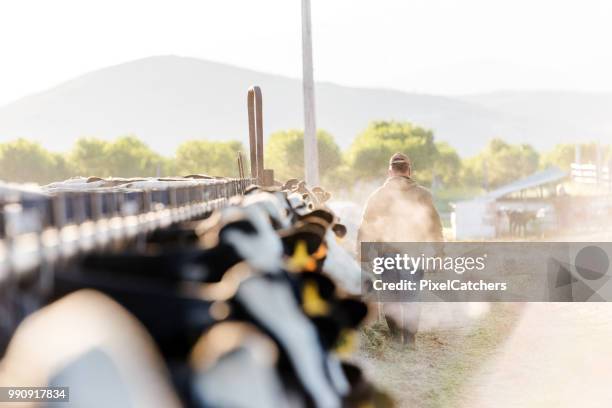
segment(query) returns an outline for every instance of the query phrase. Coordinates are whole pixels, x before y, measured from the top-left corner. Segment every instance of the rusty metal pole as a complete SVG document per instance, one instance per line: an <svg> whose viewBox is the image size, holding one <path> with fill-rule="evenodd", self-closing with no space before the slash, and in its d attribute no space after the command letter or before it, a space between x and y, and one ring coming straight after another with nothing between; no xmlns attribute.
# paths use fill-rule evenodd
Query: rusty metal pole
<svg viewBox="0 0 612 408"><path fill-rule="evenodd" d="M264 185L264 154L263 131L263 114L262 95L261 90L259 86L255 86L254 89L255 93L256 111L255 110L256 116L257 142L256 146L257 162L257 179L259 185Z"/></svg>
<svg viewBox="0 0 612 408"><path fill-rule="evenodd" d="M274 171L271 169L264 169L263 172L263 178L262 185L265 186L273 186L274 184Z"/></svg>
<svg viewBox="0 0 612 408"><path fill-rule="evenodd" d="M238 167L239 179L243 180L245 176L244 171L244 166L243 161L242 154L239 150L239 152L237 152L237 163Z"/></svg>
<svg viewBox="0 0 612 408"><path fill-rule="evenodd" d="M247 98L248 106L249 128L250 155L251 159L251 172L252 178L256 179L258 184L262 185L264 177L264 156L263 133L263 115L262 94L259 86L252 86L248 92Z"/></svg>
<svg viewBox="0 0 612 408"><path fill-rule="evenodd" d="M248 111L249 133L250 164L251 170L251 178L256 180L257 176L257 151L256 153L257 145L256 129L255 112L255 95L254 86L248 89L247 99Z"/></svg>

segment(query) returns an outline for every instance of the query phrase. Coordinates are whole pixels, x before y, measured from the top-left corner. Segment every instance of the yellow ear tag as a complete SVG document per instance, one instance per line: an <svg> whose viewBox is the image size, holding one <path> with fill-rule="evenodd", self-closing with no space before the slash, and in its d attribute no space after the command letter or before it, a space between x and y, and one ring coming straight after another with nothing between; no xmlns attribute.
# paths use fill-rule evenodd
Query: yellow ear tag
<svg viewBox="0 0 612 408"><path fill-rule="evenodd" d="M289 268L293 271L312 271L316 270L316 261L308 254L307 243L303 240L299 240L296 245L294 251L293 255L289 258Z"/></svg>
<svg viewBox="0 0 612 408"><path fill-rule="evenodd" d="M315 271L317 267L316 260L311 257L309 257L308 261L304 267L304 270L309 272L313 272Z"/></svg>
<svg viewBox="0 0 612 408"><path fill-rule="evenodd" d="M312 256L314 259L319 260L323 259L326 255L327 253L327 249L326 245L322 243L317 249L317 250Z"/></svg>
<svg viewBox="0 0 612 408"><path fill-rule="evenodd" d="M327 314L329 310L329 304L319 296L318 288L316 283L311 281L307 281L303 288L302 295L302 305L304 310L307 315L312 317L317 316L323 316Z"/></svg>
<svg viewBox="0 0 612 408"><path fill-rule="evenodd" d="M339 356L343 357L347 357L351 355L354 351L356 347L357 341L357 332L354 330L344 329L341 333L335 347L335 351Z"/></svg>

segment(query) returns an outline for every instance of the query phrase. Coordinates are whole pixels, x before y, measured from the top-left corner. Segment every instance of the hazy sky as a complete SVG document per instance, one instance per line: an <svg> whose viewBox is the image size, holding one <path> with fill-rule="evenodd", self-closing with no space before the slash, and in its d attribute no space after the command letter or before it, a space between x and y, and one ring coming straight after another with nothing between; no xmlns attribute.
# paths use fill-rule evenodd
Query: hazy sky
<svg viewBox="0 0 612 408"><path fill-rule="evenodd" d="M561 89L612 91L612 0L312 0L315 70L315 79L356 86L378 86L430 93L455 94L507 89ZM0 105L37 91L43 90L91 70L151 55L172 54L202 58L297 77L301 75L300 0L203 0L143 1L111 0L89 1L75 0L5 1L0 2Z"/></svg>

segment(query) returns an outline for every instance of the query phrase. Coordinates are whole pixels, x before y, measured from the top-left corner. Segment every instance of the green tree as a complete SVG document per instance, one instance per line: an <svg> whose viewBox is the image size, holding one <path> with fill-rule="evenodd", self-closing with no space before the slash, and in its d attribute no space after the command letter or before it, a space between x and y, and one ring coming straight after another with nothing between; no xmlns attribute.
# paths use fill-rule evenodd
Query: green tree
<svg viewBox="0 0 612 408"><path fill-rule="evenodd" d="M87 176L108 177L114 173L109 166L107 154L108 147L110 142L94 138L79 138L76 142L72 149L68 155L69 159L72 164L75 171L75 175Z"/></svg>
<svg viewBox="0 0 612 408"><path fill-rule="evenodd" d="M347 160L355 176L361 179L376 179L386 176L390 156L397 151L407 154L411 159L414 171L414 177L423 184L431 184L432 174L438 153L432 131L415 125L409 122L383 121L374 121L355 139L347 154ZM448 154L448 149L443 146Z"/></svg>
<svg viewBox="0 0 612 408"><path fill-rule="evenodd" d="M460 174L462 167L462 162L460 157L456 150L447 143L445 142L437 142L435 145L437 151L433 168L436 175L440 180L444 186L453 186L459 183L460 179Z"/></svg>
<svg viewBox="0 0 612 408"><path fill-rule="evenodd" d="M594 142L589 143L575 144L557 144L551 151L544 153L542 160L542 167L546 167L552 165L559 167L565 170L569 170L572 163L575 161L576 150L579 146L580 148L581 163L597 163L597 155L598 145ZM612 149L608 144L599 146L601 156L602 164L606 164L612 157Z"/></svg>
<svg viewBox="0 0 612 408"><path fill-rule="evenodd" d="M571 164L575 159L575 155L576 145L572 144L557 144L552 150L542 155L541 167L545 168L551 166L556 166L560 168L565 170L569 170Z"/></svg>
<svg viewBox="0 0 612 408"><path fill-rule="evenodd" d="M107 141L94 138L82 138L77 141L68 156L74 170L74 175L106 177L139 177L163 175L167 175L171 163L148 147L144 142L134 136L122 136L113 141Z"/></svg>
<svg viewBox="0 0 612 408"><path fill-rule="evenodd" d="M75 175L75 169L71 162L66 154L62 153L50 153L53 159L54 163L53 169L49 175L49 181L55 181L67 179Z"/></svg>
<svg viewBox="0 0 612 408"><path fill-rule="evenodd" d="M104 149L104 155L106 159L108 170L112 176L127 177L160 176L167 175L164 166L166 162L162 157L151 149L143 142L134 136L122 136L111 143L106 145Z"/></svg>
<svg viewBox="0 0 612 408"><path fill-rule="evenodd" d="M304 172L304 136L302 130L293 129L291 130L276 132L270 135L265 148L265 163L267 168L274 169L276 180L285 180L291 178L303 178ZM316 135L319 154L319 169L322 180L328 178L332 173L342 162L342 157L340 149L334 140L332 135L323 130L319 130Z"/></svg>
<svg viewBox="0 0 612 408"><path fill-rule="evenodd" d="M597 142L581 143L580 146L581 163L591 163L595 164L598 160L598 149L600 150L601 160L604 161L610 156L610 150L611 150L609 145L599 145L599 147Z"/></svg>
<svg viewBox="0 0 612 408"><path fill-rule="evenodd" d="M69 173L66 162L62 160L61 156L50 152L43 148L40 144L22 139L6 143L0 144L0 179L12 182L34 182L43 184L53 181L57 179L66 177Z"/></svg>
<svg viewBox="0 0 612 408"><path fill-rule="evenodd" d="M222 142L218 141L193 140L182 143L177 150L176 155L176 164L177 170L181 175L185 175L197 173L202 173L215 176L238 176L237 157L237 151L244 151L242 144L237 141ZM245 162L245 172L250 173L250 167Z"/></svg>
<svg viewBox="0 0 612 408"><path fill-rule="evenodd" d="M538 169L539 159L539 153L531 146L527 144L511 145L500 139L496 138L491 140L483 150L477 156L468 159L464 161L464 167L463 176L465 184L470 185L486 185L490 188L495 188L531 174Z"/></svg>

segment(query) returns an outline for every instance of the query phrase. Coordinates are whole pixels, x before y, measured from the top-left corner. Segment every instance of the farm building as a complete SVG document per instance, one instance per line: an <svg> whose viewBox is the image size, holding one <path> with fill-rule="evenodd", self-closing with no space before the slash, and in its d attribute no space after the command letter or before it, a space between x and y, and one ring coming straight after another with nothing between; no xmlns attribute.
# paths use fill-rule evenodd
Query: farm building
<svg viewBox="0 0 612 408"><path fill-rule="evenodd" d="M454 210L451 216L451 223L455 239L494 238L511 234L524 234L537 217L537 224L539 229L546 229L555 225L557 219L555 202L558 202L557 197L565 192L560 187L569 175L557 167L550 167L470 200L460 201L453 204Z"/></svg>

